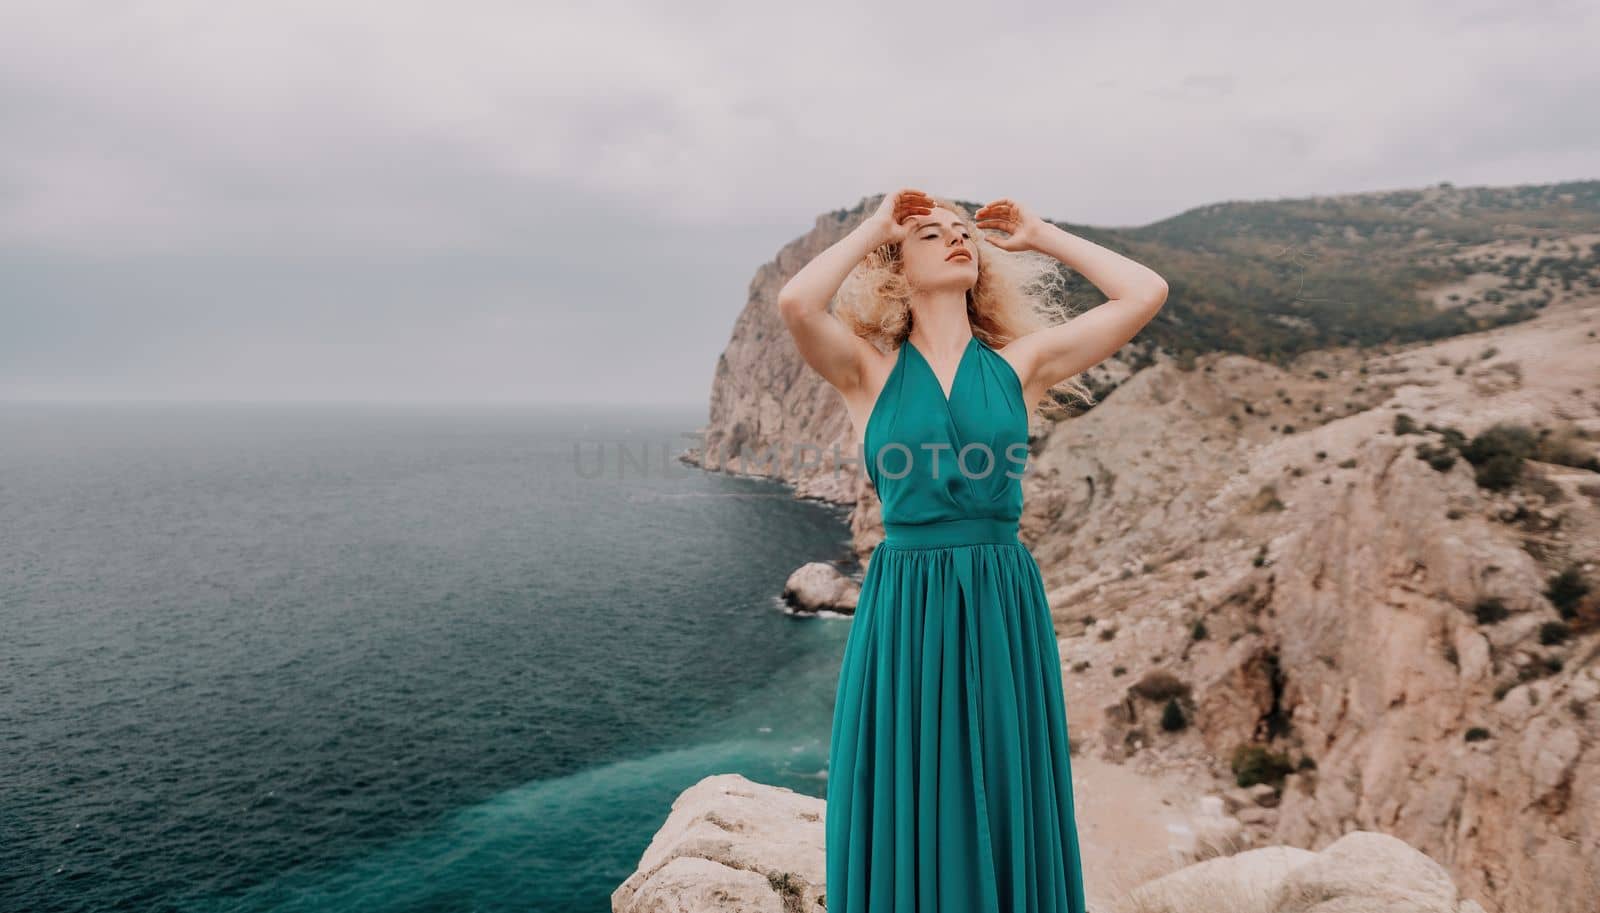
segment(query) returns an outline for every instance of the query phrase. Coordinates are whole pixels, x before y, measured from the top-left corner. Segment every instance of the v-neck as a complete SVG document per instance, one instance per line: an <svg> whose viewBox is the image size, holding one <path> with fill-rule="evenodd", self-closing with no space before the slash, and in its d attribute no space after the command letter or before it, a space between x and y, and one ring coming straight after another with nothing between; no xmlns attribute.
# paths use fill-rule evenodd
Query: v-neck
<svg viewBox="0 0 1600 913"><path fill-rule="evenodd" d="M904 344L909 346L934 379L936 387L940 390L947 406L952 402L955 387L962 375L962 370L972 350L978 342L975 334L970 337L958 360L949 391L945 391L942 382L934 370L932 365L907 336Z"/></svg>

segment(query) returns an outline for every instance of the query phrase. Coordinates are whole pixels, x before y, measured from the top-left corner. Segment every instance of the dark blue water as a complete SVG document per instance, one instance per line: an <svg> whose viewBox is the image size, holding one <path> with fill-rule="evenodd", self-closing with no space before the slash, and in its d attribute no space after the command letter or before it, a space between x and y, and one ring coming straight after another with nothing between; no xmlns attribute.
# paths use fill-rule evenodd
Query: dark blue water
<svg viewBox="0 0 1600 913"><path fill-rule="evenodd" d="M842 556L848 536L839 512L795 499L782 486L685 468L672 459L702 420L701 410L212 405L8 405L0 414L0 910L345 911L604 911L681 791L707 775L729 771L822 796L829 720L847 620L793 618L775 604L785 578L802 561ZM623 452L651 465L615 471ZM604 460L613 471L587 477Z"/></svg>

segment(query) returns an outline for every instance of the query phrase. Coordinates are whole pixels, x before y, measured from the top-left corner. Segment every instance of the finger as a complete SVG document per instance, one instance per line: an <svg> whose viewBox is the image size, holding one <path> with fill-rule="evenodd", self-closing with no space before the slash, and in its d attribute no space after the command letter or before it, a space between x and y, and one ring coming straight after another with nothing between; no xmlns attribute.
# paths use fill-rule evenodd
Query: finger
<svg viewBox="0 0 1600 913"><path fill-rule="evenodd" d="M910 204L927 205L931 205L932 201L927 195L919 191L911 190L901 191L897 198L897 202L903 205Z"/></svg>
<svg viewBox="0 0 1600 913"><path fill-rule="evenodd" d="M932 213L931 207L923 206L907 205L896 209L895 221L898 223L906 218L917 215L927 215Z"/></svg>

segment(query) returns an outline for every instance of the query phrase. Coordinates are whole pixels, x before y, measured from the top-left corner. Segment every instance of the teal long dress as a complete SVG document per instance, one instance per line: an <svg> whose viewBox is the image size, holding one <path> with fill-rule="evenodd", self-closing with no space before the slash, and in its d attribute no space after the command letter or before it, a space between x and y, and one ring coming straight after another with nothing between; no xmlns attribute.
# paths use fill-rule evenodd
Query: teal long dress
<svg viewBox="0 0 1600 913"><path fill-rule="evenodd" d="M1018 537L1029 411L1018 376L1005 358L974 335L963 350L948 398L928 361L906 340L867 422L862 450L866 471L881 500L886 538L871 555L844 652L833 716L826 804L826 907L829 913L1086 913L1074 804L1060 657L1038 565Z"/></svg>

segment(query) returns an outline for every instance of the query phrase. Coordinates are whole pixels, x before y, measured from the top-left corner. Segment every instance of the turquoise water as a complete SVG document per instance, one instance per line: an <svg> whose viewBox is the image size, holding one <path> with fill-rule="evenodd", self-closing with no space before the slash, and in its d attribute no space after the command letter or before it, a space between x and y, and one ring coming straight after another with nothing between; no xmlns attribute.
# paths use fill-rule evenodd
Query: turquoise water
<svg viewBox="0 0 1600 913"><path fill-rule="evenodd" d="M775 603L786 576L803 561L844 556L849 538L839 510L794 500L785 487L676 465L701 410L212 405L0 405L0 739L8 765L0 787L0 910L603 911L683 789L707 775L731 771L821 797L838 660L850 621L789 617ZM649 463L593 479L589 470L624 453Z"/></svg>

